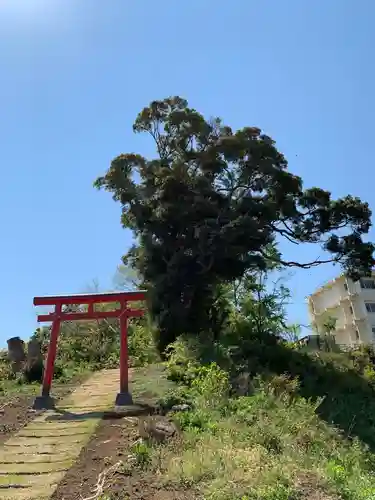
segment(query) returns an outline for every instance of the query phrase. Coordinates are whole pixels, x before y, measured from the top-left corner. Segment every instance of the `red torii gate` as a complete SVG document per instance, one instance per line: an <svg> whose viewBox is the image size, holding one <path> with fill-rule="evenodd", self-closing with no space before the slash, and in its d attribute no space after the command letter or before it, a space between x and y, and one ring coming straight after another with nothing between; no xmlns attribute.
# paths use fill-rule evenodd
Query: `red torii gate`
<svg viewBox="0 0 375 500"><path fill-rule="evenodd" d="M127 302L144 301L146 297L146 291L136 291L132 292L118 292L83 294L63 296L55 296L35 297L33 302L34 306L54 306L54 312L38 315L38 322L52 322L51 333L43 379L41 396L37 397L33 407L40 409L53 407L53 400L50 396L50 392L54 370L59 332L61 322L65 321L105 319L110 318L118 318L120 325L120 391L117 395L115 405L119 406L132 404L132 400L128 385L128 361L127 330L128 318L143 316L144 310L128 308ZM107 311L96 311L94 305L105 303L119 303L120 307L116 309ZM64 312L62 307L70 305L87 305L87 311L81 312Z"/></svg>

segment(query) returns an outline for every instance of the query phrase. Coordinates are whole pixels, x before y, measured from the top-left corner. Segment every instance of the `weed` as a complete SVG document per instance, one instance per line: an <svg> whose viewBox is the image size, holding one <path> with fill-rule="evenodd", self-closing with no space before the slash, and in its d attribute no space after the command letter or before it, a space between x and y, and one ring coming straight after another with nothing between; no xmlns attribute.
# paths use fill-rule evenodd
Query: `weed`
<svg viewBox="0 0 375 500"><path fill-rule="evenodd" d="M135 465L139 467L143 468L150 464L152 459L152 449L146 442L142 441L138 441L132 446L131 450L134 456L135 460Z"/></svg>

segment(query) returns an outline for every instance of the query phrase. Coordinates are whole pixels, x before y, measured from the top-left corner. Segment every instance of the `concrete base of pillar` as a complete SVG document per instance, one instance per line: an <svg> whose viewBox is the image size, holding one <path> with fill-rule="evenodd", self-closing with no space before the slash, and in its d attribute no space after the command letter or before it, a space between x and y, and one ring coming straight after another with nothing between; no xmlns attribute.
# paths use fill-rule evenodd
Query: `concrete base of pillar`
<svg viewBox="0 0 375 500"><path fill-rule="evenodd" d="M54 409L55 407L55 401L51 396L47 396L41 395L43 396L37 396L34 401L33 408L35 410L43 410Z"/></svg>
<svg viewBox="0 0 375 500"><path fill-rule="evenodd" d="M115 405L116 409L118 407L129 406L133 405L133 400L131 394L128 392L119 392L116 397Z"/></svg>

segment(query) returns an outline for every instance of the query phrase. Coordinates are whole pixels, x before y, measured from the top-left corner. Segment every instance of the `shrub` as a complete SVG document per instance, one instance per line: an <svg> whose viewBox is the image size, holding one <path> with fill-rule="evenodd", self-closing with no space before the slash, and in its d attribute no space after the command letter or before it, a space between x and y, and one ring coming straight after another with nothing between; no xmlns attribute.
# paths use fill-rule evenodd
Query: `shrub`
<svg viewBox="0 0 375 500"><path fill-rule="evenodd" d="M172 389L166 392L164 396L158 400L158 404L162 409L166 411L171 409L175 405L187 404L192 408L194 400L194 396L191 390L186 386L177 386Z"/></svg>
<svg viewBox="0 0 375 500"><path fill-rule="evenodd" d="M365 379L368 380L369 383L374 386L375 384L375 368L372 366L367 366L364 368L364 372L363 374Z"/></svg>
<svg viewBox="0 0 375 500"><path fill-rule="evenodd" d="M201 366L195 370L195 377L192 381L191 386L194 391L202 397L203 397L208 405L216 404L217 405L223 404L228 398L230 390L229 377L228 373L222 370L214 361L207 366Z"/></svg>
<svg viewBox="0 0 375 500"><path fill-rule="evenodd" d="M142 366L159 361L159 357L154 343L152 327L144 323L140 324L131 325L129 329L128 344L128 350L132 365L135 366Z"/></svg>
<svg viewBox="0 0 375 500"><path fill-rule="evenodd" d="M280 375L276 375L268 379L268 384L267 385L270 392L277 397L288 400L294 399L298 394L300 388L300 384L297 378L293 379L290 375L286 374L282 374Z"/></svg>
<svg viewBox="0 0 375 500"><path fill-rule="evenodd" d="M165 365L166 367L168 379L174 382L190 386L200 365L198 361L199 357L197 353L198 347L197 342L190 339L187 339L180 337L169 346L167 354L167 361Z"/></svg>
<svg viewBox="0 0 375 500"><path fill-rule="evenodd" d="M192 430L197 432L201 432L208 431L214 433L217 428L217 422L216 422L213 414L209 410L201 408L197 408L197 409L189 411L178 413L175 415L174 419L178 422L179 426L182 430Z"/></svg>
<svg viewBox="0 0 375 500"><path fill-rule="evenodd" d="M12 380L15 378L15 374L14 374L10 363L6 360L1 360L0 363L0 379L1 381L6 380Z"/></svg>
<svg viewBox="0 0 375 500"><path fill-rule="evenodd" d="M354 368L357 371L361 374L363 374L365 370L366 366L370 365L371 364L369 356L367 352L362 349L361 349L357 351L351 351L350 354L350 359L352 360Z"/></svg>

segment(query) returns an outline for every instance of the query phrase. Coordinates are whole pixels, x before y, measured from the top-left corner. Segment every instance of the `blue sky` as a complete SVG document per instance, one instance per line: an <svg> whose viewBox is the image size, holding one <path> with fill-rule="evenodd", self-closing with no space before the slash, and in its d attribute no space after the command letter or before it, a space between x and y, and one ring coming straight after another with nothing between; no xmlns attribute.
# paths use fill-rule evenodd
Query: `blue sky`
<svg viewBox="0 0 375 500"><path fill-rule="evenodd" d="M220 115L232 128L255 124L272 136L289 160L291 170L304 177L306 187L316 185L331 190L336 197L352 192L375 206L373 156L375 72L373 62L375 4L372 0L258 1L191 0L187 2L138 0L131 2L123 0L2 0L0 8L0 69L1 102L0 141L2 193L0 197L1 237L0 281L0 345L13 334L27 338L36 326L32 300L35 295L82 292L96 279L104 290L109 288L115 270L131 241L129 234L120 228L120 209L107 194L92 189L93 180L105 171L113 157L122 152L150 153L152 145L146 138L133 135L131 125L138 111L152 100L174 95L186 97L191 105L207 115ZM297 271L289 283L293 293L293 302L289 307L289 320L308 323L305 296L339 270L323 267L312 271ZM319 254L318 249L282 247L289 256L304 259Z"/></svg>

